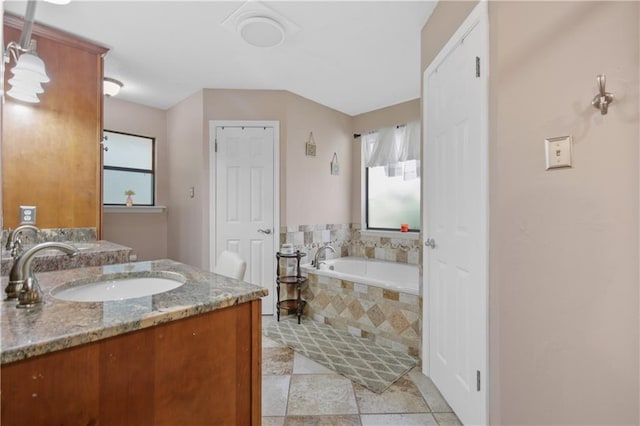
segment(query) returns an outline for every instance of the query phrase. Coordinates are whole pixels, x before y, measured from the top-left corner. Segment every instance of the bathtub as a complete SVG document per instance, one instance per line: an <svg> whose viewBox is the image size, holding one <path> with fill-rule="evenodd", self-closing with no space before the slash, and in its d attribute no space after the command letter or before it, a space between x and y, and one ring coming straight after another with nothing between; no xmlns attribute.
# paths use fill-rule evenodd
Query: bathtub
<svg viewBox="0 0 640 426"><path fill-rule="evenodd" d="M308 281L302 288L302 298L306 301L304 315L314 320L328 324L357 336L370 339L386 347L418 357L421 349L422 299L419 293L419 274L417 266L379 260L372 260L356 257L342 257L326 261L318 271L309 264L301 265L302 272L308 276Z"/></svg>
<svg viewBox="0 0 640 426"><path fill-rule="evenodd" d="M379 260L375 260L356 257L340 257L342 258L331 259L324 262L319 270L309 264L301 265L301 270L306 273L310 273L354 282L383 288L394 291L416 295L419 295L419 273L417 265L412 265Z"/></svg>

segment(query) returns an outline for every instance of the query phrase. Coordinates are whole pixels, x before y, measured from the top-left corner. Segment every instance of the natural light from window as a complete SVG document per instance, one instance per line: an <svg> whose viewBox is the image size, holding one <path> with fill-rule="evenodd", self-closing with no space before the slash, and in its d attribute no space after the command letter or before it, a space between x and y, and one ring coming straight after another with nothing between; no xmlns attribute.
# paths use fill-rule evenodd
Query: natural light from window
<svg viewBox="0 0 640 426"><path fill-rule="evenodd" d="M415 177L406 181L404 175L394 176L386 176L384 166L368 168L367 215L368 229L381 229L400 230L401 224L408 224L410 230L420 230L420 180Z"/></svg>
<svg viewBox="0 0 640 426"><path fill-rule="evenodd" d="M154 206L154 139L152 138L121 133L109 131L105 131L106 140L105 141L103 187L103 204L108 205L128 205L127 200L132 205Z"/></svg>
<svg viewBox="0 0 640 426"><path fill-rule="evenodd" d="M361 135L361 142L365 177L363 187L365 192L364 215L367 230L415 232L419 231L421 219L420 212L420 122L411 122L405 125L383 128Z"/></svg>

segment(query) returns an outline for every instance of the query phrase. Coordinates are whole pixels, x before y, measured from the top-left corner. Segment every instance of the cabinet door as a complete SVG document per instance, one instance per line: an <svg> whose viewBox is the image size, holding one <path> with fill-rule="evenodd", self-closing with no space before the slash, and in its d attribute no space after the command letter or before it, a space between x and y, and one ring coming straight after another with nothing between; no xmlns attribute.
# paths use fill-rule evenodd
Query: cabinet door
<svg viewBox="0 0 640 426"><path fill-rule="evenodd" d="M136 331L100 341L4 365L1 370L1 424L16 426L25 425L163 425L259 425L261 420L261 301L254 301Z"/></svg>

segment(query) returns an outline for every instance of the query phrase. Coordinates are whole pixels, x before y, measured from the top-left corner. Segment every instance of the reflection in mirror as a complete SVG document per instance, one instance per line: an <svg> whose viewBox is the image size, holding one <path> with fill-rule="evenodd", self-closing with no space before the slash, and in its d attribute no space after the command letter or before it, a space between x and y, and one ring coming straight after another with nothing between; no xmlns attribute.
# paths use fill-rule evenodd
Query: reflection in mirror
<svg viewBox="0 0 640 426"><path fill-rule="evenodd" d="M154 205L155 169L154 153L155 149L155 139L153 138L111 131L105 131L104 150L103 183L103 205L141 205L150 206Z"/></svg>
<svg viewBox="0 0 640 426"><path fill-rule="evenodd" d="M47 65L47 73L51 79L38 104L28 104L6 97L2 109L2 200L4 229L14 228L20 224L19 206L37 206L37 225L41 230L85 228L100 236L101 217L100 188L100 138L102 134L102 75L103 57L107 49L57 30L34 24L31 38L37 41L38 55ZM6 14L3 18L3 40L18 40L24 23L21 18ZM4 78L5 88L12 73L6 72Z"/></svg>

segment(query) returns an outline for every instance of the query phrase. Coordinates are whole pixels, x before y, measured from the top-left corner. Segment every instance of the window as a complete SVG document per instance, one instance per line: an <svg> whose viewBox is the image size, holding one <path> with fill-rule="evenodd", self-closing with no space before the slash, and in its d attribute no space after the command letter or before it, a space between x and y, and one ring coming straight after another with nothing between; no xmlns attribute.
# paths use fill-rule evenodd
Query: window
<svg viewBox="0 0 640 426"><path fill-rule="evenodd" d="M153 138L105 130L103 178L103 205L126 205L129 197L134 205L153 206L155 201L154 197L155 191L155 139Z"/></svg>
<svg viewBox="0 0 640 426"><path fill-rule="evenodd" d="M362 136L362 145L364 157L365 176L364 183L365 196L364 217L367 230L376 230L399 231L402 224L407 224L410 231L419 231L421 218L420 211L420 165L419 156L420 142L419 123L411 123L395 128L382 129Z"/></svg>

